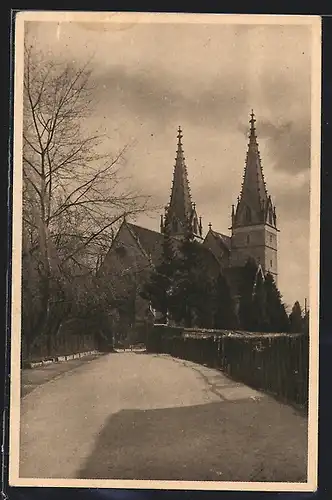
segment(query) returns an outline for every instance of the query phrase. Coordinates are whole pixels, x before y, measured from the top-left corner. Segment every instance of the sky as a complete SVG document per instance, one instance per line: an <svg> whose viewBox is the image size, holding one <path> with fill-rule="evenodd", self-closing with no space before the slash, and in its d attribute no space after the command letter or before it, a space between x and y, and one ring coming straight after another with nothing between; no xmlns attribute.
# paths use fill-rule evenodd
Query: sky
<svg viewBox="0 0 332 500"><path fill-rule="evenodd" d="M149 195L155 205L162 207L168 203L176 150L178 125L183 128L183 144L192 196L206 232L210 221L214 230L229 234L231 208L240 192L248 140L247 136L251 109L255 112L258 141L267 188L276 207L279 230L278 264L279 268L278 285L287 306L299 300L302 306L309 293L309 250L311 82L312 27L308 25L222 23L224 17L215 15L199 23L179 19L156 23L123 18L125 22L28 22L28 34L36 45L56 59L67 59L82 64L91 57L92 76L96 102L87 126L96 127L107 134L110 147L116 150L127 144L126 167L136 188ZM160 210L154 213L140 215L135 223L159 231Z"/></svg>

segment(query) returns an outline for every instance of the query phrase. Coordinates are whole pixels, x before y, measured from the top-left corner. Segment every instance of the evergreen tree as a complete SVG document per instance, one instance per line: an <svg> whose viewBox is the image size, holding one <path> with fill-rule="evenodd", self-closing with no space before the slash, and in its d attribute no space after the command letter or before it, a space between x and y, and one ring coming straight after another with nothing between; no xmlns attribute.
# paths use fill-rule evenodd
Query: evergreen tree
<svg viewBox="0 0 332 500"><path fill-rule="evenodd" d="M178 322L183 322L186 327L191 327L195 325L203 327L211 326L211 320L210 307L212 290L212 286L207 271L200 244L194 240L189 232L180 244L179 253L174 264L176 268L173 277L172 291L170 299L170 311L173 318Z"/></svg>
<svg viewBox="0 0 332 500"><path fill-rule="evenodd" d="M269 318L267 312L267 298L265 284L265 278L261 270L262 269L257 269L253 289L252 306L252 310L251 325L249 325L249 330L260 332L265 332L269 331Z"/></svg>
<svg viewBox="0 0 332 500"><path fill-rule="evenodd" d="M142 298L149 300L153 308L157 310L162 316L162 321L166 323L167 313L170 307L170 292L172 287L174 272L175 274L177 260L173 242L167 229L165 227L164 237L162 245L162 250L161 261L150 274L149 282L145 283L140 294Z"/></svg>
<svg viewBox="0 0 332 500"><path fill-rule="evenodd" d="M212 311L213 327L217 329L227 329L236 327L236 321L235 306L233 298L231 295L230 289L227 282L225 278L222 274L219 274L217 278L213 283L212 302Z"/></svg>
<svg viewBox="0 0 332 500"><path fill-rule="evenodd" d="M309 320L310 316L309 314L309 310L307 310L304 315L303 320L302 330L305 335L309 335Z"/></svg>
<svg viewBox="0 0 332 500"><path fill-rule="evenodd" d="M272 274L268 272L265 277L265 281L264 285L266 297L266 312L268 319L268 326L266 331L273 332L289 332L289 321L285 307L282 301L282 297L277 287Z"/></svg>
<svg viewBox="0 0 332 500"><path fill-rule="evenodd" d="M241 328L244 330L252 331L255 323L253 305L253 295L255 279L257 271L257 265L254 259L249 258L244 266L243 265L241 280L239 290L240 297L239 304L239 319Z"/></svg>
<svg viewBox="0 0 332 500"><path fill-rule="evenodd" d="M298 301L296 301L293 306L289 317L290 325L290 331L293 333L301 333L303 328L303 323L302 312L301 307Z"/></svg>

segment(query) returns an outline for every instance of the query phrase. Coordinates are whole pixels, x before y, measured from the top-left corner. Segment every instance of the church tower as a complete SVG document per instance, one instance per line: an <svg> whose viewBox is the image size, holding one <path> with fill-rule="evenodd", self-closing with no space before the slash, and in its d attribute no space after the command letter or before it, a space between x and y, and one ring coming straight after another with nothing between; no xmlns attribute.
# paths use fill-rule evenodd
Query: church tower
<svg viewBox="0 0 332 500"><path fill-rule="evenodd" d="M185 159L182 144L182 132L179 126L177 138L178 140L175 162L170 200L169 204L165 207L165 215L161 217L161 222L160 229L163 234L167 230L170 235L179 239L189 234L190 237L201 240L202 238L202 221L197 215L195 203L192 202Z"/></svg>
<svg viewBox="0 0 332 500"><path fill-rule="evenodd" d="M277 260L277 236L278 232L275 206L273 204L271 198L266 189L258 146L256 133L254 112L252 110L250 121L250 128L248 149L246 159L242 187L241 192L238 198L236 207L232 206L231 225L231 254L230 263L231 267L243 266L249 257L253 257L262 268L264 273L269 272L272 274L276 282L278 273Z"/></svg>

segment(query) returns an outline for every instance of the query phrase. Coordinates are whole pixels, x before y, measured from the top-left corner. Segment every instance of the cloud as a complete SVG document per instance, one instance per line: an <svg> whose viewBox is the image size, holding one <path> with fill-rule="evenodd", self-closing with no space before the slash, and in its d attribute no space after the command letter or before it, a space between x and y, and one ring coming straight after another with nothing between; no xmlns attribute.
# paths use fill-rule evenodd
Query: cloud
<svg viewBox="0 0 332 500"><path fill-rule="evenodd" d="M308 292L309 179L310 161L311 32L309 26L263 25L174 24L170 22L163 24L112 24L47 23L31 24L30 31L39 46L51 52L53 58L67 58L83 63L93 53L93 82L96 88L96 105L88 126L102 128L110 137L109 144L116 149L129 142L134 143L127 156L127 168L136 187L151 194L155 204L162 206L168 203L176 148L176 130L179 124L184 128L184 148L193 197L205 225L211 221L215 229L227 232L231 207L239 193L246 155L249 113L253 107L257 120L257 133L267 187L276 205L281 230L279 260L281 291L290 304ZM137 222L158 230L158 216L152 218L142 215Z"/></svg>

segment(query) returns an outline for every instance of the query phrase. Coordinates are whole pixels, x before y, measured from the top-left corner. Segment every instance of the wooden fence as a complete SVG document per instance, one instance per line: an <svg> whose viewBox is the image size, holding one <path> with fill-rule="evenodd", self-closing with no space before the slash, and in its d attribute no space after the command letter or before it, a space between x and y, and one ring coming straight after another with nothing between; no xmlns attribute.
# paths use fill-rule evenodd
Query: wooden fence
<svg viewBox="0 0 332 500"><path fill-rule="evenodd" d="M202 364L213 368L220 369L231 378L254 388L271 394L283 401L303 407L307 407L308 395L308 383L309 341L308 336L301 334L260 334L218 331L198 331L160 325L155 325L150 331L147 342L147 350L156 353L166 353L172 356Z"/></svg>

